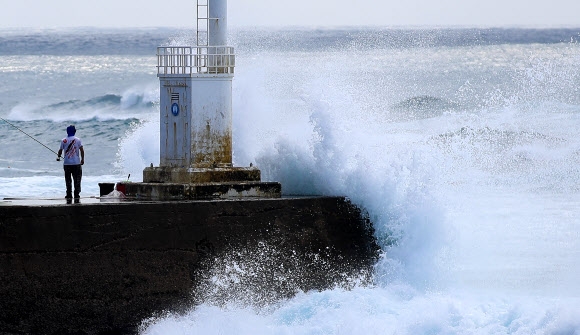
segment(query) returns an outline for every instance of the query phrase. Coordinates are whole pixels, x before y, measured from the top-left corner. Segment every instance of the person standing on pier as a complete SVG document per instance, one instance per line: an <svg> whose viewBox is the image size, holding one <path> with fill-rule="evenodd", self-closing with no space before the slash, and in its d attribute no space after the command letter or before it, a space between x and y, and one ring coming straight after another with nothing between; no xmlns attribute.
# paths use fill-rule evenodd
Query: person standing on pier
<svg viewBox="0 0 580 335"><path fill-rule="evenodd" d="M72 198L72 183L74 180L74 198L76 199L80 198L82 173L82 165L84 165L84 151L81 139L75 136L76 132L75 125L71 125L66 128L68 136L61 141L60 148L57 154L57 161L60 161L61 155L64 151L63 161L64 159L64 169L66 189L66 194L65 198L70 199Z"/></svg>

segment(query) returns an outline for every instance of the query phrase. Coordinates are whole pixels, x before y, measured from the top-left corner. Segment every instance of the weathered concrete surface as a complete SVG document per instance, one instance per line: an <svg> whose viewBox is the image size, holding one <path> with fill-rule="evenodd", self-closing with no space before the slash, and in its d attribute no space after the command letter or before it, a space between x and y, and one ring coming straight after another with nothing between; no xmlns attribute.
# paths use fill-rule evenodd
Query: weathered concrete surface
<svg viewBox="0 0 580 335"><path fill-rule="evenodd" d="M0 333L51 334L115 334L134 333L141 321L163 311L179 311L203 301L219 302L242 297L258 304L293 295L299 290L322 289L348 283L349 278L367 274L375 260L377 252L370 223L359 210L343 198L335 197L217 201L96 203L75 205L29 206L0 206ZM227 271L220 271L231 262L244 268L246 276L239 272L229 288L211 291L211 277L220 277L223 283L229 281Z"/></svg>
<svg viewBox="0 0 580 335"><path fill-rule="evenodd" d="M255 167L189 168L166 167L148 167L143 170L143 183L117 183L116 189L129 197L141 199L166 200L191 199L189 200L243 198L249 197L260 198L281 198L281 184L277 182L261 182L261 171Z"/></svg>
<svg viewBox="0 0 580 335"><path fill-rule="evenodd" d="M117 183L116 189L122 192L125 196L138 199L161 200L182 200L189 199L193 200L208 199L256 198L281 198L281 184L276 182L264 182L256 181L254 182L231 182L211 183L189 184L167 183Z"/></svg>
<svg viewBox="0 0 580 335"><path fill-rule="evenodd" d="M261 181L261 171L255 167L233 167L211 168L182 168L163 166L165 167L146 167L143 171L143 182L148 183L179 183L186 184L191 183L230 182Z"/></svg>

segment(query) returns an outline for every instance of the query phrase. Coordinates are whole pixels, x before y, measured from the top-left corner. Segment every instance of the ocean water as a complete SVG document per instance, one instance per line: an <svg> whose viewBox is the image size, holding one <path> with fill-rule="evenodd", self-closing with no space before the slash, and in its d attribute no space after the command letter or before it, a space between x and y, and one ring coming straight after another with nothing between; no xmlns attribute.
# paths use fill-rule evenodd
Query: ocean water
<svg viewBox="0 0 580 335"><path fill-rule="evenodd" d="M224 304L204 303L181 315L168 310L165 316L143 321L141 334L580 334L580 65L580 29L351 29L319 30L307 29L232 31L230 41L237 53L233 93L234 164L239 166L256 165L262 170L263 179L281 181L285 195L304 194L345 195L370 214L383 254L374 269L374 284L314 292L299 292L294 298L263 305L252 304L218 280L213 284L232 298ZM167 29L113 30L2 30L0 34L0 116L56 152L68 124L75 123L86 150L82 196L98 195L98 183L124 180L141 181L143 167L159 163L158 86L155 51L157 45L191 43L192 32ZM63 170L54 153L0 119L0 197L61 197L64 192ZM253 263L236 264L225 259L214 269L216 277L241 276Z"/></svg>

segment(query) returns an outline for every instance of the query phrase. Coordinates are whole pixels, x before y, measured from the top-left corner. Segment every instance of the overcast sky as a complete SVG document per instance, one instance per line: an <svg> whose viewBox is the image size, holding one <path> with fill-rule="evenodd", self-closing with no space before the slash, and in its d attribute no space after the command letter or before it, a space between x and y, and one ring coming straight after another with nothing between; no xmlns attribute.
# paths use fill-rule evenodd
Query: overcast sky
<svg viewBox="0 0 580 335"><path fill-rule="evenodd" d="M320 27L343 26L483 26L580 27L580 0L228 0L228 12L229 27L268 26L305 26ZM27 27L40 27L45 28L86 26L109 27L195 27L195 0L1 0L0 13L0 28Z"/></svg>

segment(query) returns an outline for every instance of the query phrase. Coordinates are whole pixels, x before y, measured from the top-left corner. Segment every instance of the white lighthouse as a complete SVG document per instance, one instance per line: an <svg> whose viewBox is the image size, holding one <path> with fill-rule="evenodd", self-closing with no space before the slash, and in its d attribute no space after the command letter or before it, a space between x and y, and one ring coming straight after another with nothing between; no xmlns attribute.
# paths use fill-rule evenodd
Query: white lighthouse
<svg viewBox="0 0 580 335"><path fill-rule="evenodd" d="M198 0L197 11L197 46L158 47L158 76L160 80L160 142L160 167L186 167L203 168L232 166L232 83L234 74L235 58L233 47L227 45L227 0Z"/></svg>
<svg viewBox="0 0 580 335"><path fill-rule="evenodd" d="M280 197L280 183L267 183L261 182L260 170L255 167L233 167L232 160L232 87L235 64L234 48L227 45L227 0L197 0L197 25L195 46L168 46L158 47L158 57L157 71L160 82L160 167L146 167L143 173L143 182L135 185L127 184L129 195L157 198L205 198L251 196L264 197Z"/></svg>

